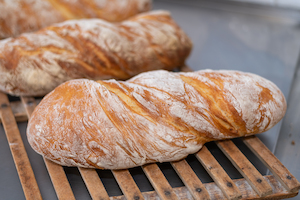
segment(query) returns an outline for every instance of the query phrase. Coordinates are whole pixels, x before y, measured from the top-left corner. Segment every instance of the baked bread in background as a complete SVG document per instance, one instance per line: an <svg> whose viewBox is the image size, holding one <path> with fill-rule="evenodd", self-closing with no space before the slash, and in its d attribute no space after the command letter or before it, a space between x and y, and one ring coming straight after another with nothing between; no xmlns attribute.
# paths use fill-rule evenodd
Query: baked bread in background
<svg viewBox="0 0 300 200"><path fill-rule="evenodd" d="M27 129L27 136L29 143L35 151L47 158L61 165L106 169L121 169L134 167L150 163L176 161L200 150L204 143L211 141L251 135L267 131L282 119L286 111L286 104L285 97L275 84L257 75L243 72L222 70L218 71L206 70L186 73L182 72L178 73L158 70L140 74L127 81L110 80L106 81L95 81L83 79L69 81L61 85L43 98L33 113L29 121Z"/></svg>
<svg viewBox="0 0 300 200"><path fill-rule="evenodd" d="M71 19L92 18L100 18L108 21L115 22L121 21L126 19L139 13L149 11L152 5L152 0L70 0L0 0L0 39L17 36L23 33L36 31L44 27L60 22Z"/></svg>
<svg viewBox="0 0 300 200"><path fill-rule="evenodd" d="M192 48L192 43L189 38L185 33L172 18L169 12L165 11L150 11L135 16L119 23L112 23L99 19L92 19L70 20L47 27L36 32L23 34L16 38L10 38L0 41L0 90L15 96L41 96L46 94L63 82L73 79L84 78L96 80L103 79L127 79L142 72L159 69L171 70L183 66Z"/></svg>

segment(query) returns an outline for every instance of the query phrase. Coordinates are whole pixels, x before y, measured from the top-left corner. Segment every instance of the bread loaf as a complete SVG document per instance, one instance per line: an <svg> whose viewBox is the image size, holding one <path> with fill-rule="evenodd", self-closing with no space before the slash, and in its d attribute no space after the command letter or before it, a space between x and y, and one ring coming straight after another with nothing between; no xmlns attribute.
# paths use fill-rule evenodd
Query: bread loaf
<svg viewBox="0 0 300 200"><path fill-rule="evenodd" d="M114 24L98 19L71 20L48 27L34 33L23 34L19 37L14 39L12 38L0 41L0 90L8 93L12 95L35 96L44 95L52 90L60 84L68 80L73 79L84 78L97 80L102 79L127 79L139 73L146 71L160 69L172 70L183 65L191 50L192 44L189 38L171 17L169 12L163 11L150 11L152 12L143 13L120 23Z"/></svg>
<svg viewBox="0 0 300 200"><path fill-rule="evenodd" d="M147 163L176 161L196 152L207 142L250 135L267 131L282 119L286 110L286 102L283 94L273 83L257 75L235 71L218 71L206 70L195 72L182 72L178 73L159 70L140 74L127 81L110 80L106 81L94 81L83 79L69 81L61 85L44 97L33 113L28 124L27 133L28 141L34 150L45 157L61 165L106 169L122 169L143 165Z"/></svg>
<svg viewBox="0 0 300 200"><path fill-rule="evenodd" d="M150 10L152 4L151 0L71 0L73 1L67 0L2 0L0 3L0 39L17 36L22 33L36 31L49 25L71 19L90 18L100 18L109 21L115 22L124 20L136 14Z"/></svg>

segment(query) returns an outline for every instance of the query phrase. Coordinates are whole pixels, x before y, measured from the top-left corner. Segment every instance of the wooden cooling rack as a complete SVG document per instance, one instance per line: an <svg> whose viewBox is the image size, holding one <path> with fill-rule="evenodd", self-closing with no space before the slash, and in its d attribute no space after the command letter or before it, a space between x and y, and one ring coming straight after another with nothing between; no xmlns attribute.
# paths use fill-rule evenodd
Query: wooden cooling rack
<svg viewBox="0 0 300 200"><path fill-rule="evenodd" d="M172 188L170 184L157 164L151 164L142 166L143 171L154 189L154 191L145 192L141 192L133 178L129 170L112 170L112 173L123 194L122 196L109 196L96 170L92 169L78 168L92 199L114 199L118 200L129 199L135 200L150 199L164 199L162 200L188 199L280 199L292 197L297 195L300 188L300 184L292 174L288 170L272 153L256 136L241 138L246 145L256 156L272 173L272 175L262 175L231 140L218 141L216 143L218 147L228 158L244 178L238 179L231 179L226 171L219 163L205 145L195 156L214 181L210 183L202 183L187 161L170 162L172 166L182 181L185 186ZM18 127L17 122L22 121L26 121L31 115L39 100L29 97L21 97L21 101L10 102L7 95L0 92L0 115L9 145L26 199L42 199L42 197L24 146ZM52 162L50 160L44 159L48 172L59 200L73 200L75 197L63 167Z"/></svg>

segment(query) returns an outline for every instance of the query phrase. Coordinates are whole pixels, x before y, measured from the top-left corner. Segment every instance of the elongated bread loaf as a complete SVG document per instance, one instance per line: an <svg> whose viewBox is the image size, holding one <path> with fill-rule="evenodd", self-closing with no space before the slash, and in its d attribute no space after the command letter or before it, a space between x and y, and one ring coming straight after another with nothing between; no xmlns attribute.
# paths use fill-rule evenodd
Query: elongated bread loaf
<svg viewBox="0 0 300 200"><path fill-rule="evenodd" d="M112 22L121 21L142 12L149 11L152 4L152 0L70 0L2 0L0 3L0 39L17 36L22 33L36 31L44 27L60 22L71 19L90 18L100 18Z"/></svg>
<svg viewBox="0 0 300 200"><path fill-rule="evenodd" d="M152 11L146 13L140 14L122 23L114 24L98 19L72 20L51 26L34 33L24 34L15 39L6 39L0 42L0 90L13 95L33 96L44 95L52 90L60 84L68 80L73 79L84 78L97 80L102 79L127 79L139 73L146 71L160 69L172 70L183 65L191 50L192 44L189 38L171 17L169 12L163 11Z"/></svg>
<svg viewBox="0 0 300 200"><path fill-rule="evenodd" d="M215 140L245 136L263 132L269 129L282 119L286 110L286 102L283 94L273 83L257 75L235 71L215 71L207 70L195 72L178 73L159 70L141 74L127 81L110 80L97 82L83 79L66 82L44 97L33 113L28 125L27 134L29 143L36 152L57 163L68 166L78 166L92 168L117 169L129 168L155 162L163 162L180 160L188 155L196 152L207 142Z"/></svg>

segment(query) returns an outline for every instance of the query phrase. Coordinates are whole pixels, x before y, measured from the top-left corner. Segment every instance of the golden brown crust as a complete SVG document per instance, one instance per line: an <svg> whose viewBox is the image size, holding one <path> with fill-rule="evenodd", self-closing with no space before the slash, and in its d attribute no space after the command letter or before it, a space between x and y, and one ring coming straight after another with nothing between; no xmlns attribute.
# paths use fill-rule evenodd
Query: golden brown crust
<svg viewBox="0 0 300 200"><path fill-rule="evenodd" d="M176 161L198 151L205 142L244 136L260 133L268 130L281 120L286 111L286 101L280 90L271 82L257 75L235 71L216 71L208 70L186 73L175 73L159 70L141 74L127 81L90 81L85 79L69 81L56 88L43 99L35 110L28 124L27 134L28 140L33 149L47 158L62 165L88 167L104 169L117 169L128 168L143 165L147 163Z"/></svg>
<svg viewBox="0 0 300 200"><path fill-rule="evenodd" d="M163 11L153 11L146 13L140 14L120 23L114 24L98 19L72 20L50 26L34 33L23 34L19 37L14 39L7 39L0 42L0 73L3 78L0 81L0 89L13 95L43 95L49 92L62 83L70 79L85 78L97 80L113 78L118 79L127 79L141 72L158 69L172 70L183 65L191 50L192 44L189 38L170 16L169 12Z"/></svg>
<svg viewBox="0 0 300 200"><path fill-rule="evenodd" d="M151 10L152 0L71 0L73 1L65 0L39 0L35 1L31 0L2 0L0 3L0 39L11 37L15 37L23 33L36 31L44 27L70 19L93 18L99 18L113 22L118 22L126 19L139 13Z"/></svg>
<svg viewBox="0 0 300 200"><path fill-rule="evenodd" d="M75 1L63 0L47 0L52 4L54 8L58 10L68 19L91 18L100 18L109 21L114 22L118 22L126 19L139 13L151 10L152 1L148 0L106 0L93 0L95 1L87 0L79 0Z"/></svg>

